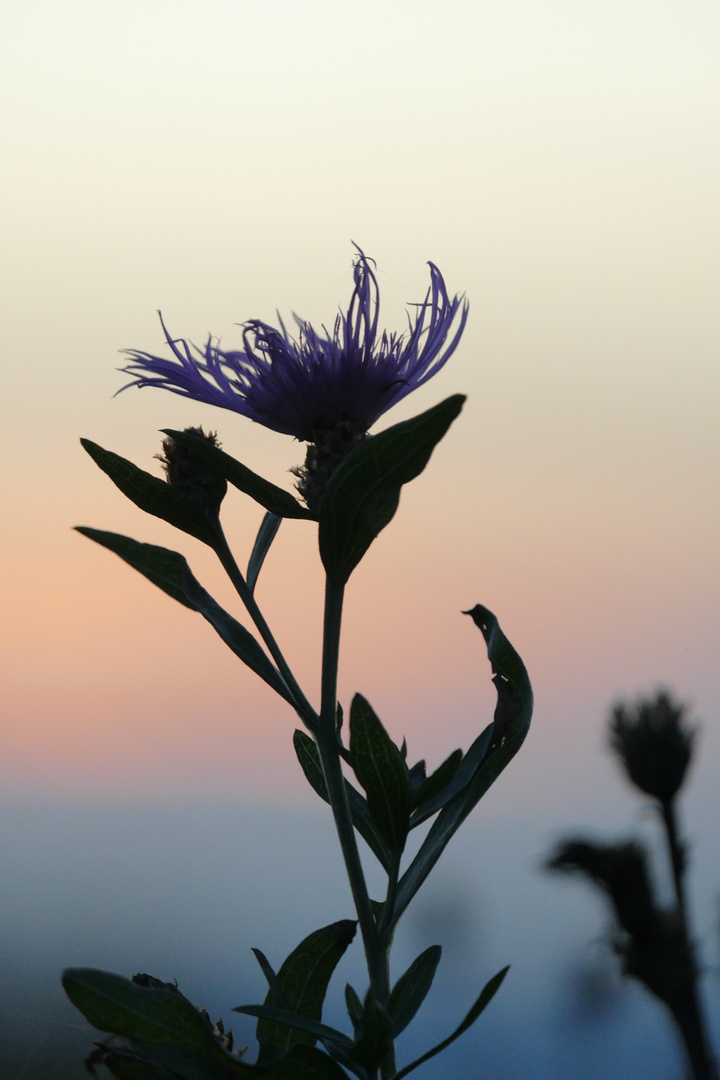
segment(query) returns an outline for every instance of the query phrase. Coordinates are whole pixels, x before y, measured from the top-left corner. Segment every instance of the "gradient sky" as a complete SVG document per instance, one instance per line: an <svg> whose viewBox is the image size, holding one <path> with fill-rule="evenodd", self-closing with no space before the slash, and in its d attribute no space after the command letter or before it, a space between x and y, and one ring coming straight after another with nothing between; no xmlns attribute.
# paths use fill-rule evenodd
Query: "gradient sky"
<svg viewBox="0 0 720 1080"><path fill-rule="evenodd" d="M601 752L605 710L616 697L667 684L692 701L704 728L698 791L711 799L718 755L720 602L718 283L720 267L720 13L715 3L630 0L523 2L340 0L68 0L13 0L4 7L0 40L4 410L3 648L0 784L10 797L300 800L306 798L290 745L291 715L227 652L203 619L179 607L111 555L70 531L74 523L106 528L181 550L208 589L233 603L208 552L128 504L78 447L82 434L155 471L160 428L201 423L218 431L226 450L287 487L303 448L242 418L151 390L112 397L121 384L119 348L161 349L160 307L173 333L202 341L209 331L237 344L240 321L281 312L329 323L352 291L352 240L377 260L384 325L402 328L405 305L424 296L430 258L471 304L463 345L440 375L391 414L398 421L459 390L469 395L465 410L350 584L341 686L345 700L361 689L395 735L434 764L488 721L493 699L479 634L460 612L480 601L493 609L526 661L538 695L535 727L521 756L488 800L500 813L520 813L540 803L581 809L607 805L621 785ZM311 525L286 522L263 573L258 596L309 693L318 691L321 575ZM261 515L235 492L227 499L228 530L243 562Z"/></svg>

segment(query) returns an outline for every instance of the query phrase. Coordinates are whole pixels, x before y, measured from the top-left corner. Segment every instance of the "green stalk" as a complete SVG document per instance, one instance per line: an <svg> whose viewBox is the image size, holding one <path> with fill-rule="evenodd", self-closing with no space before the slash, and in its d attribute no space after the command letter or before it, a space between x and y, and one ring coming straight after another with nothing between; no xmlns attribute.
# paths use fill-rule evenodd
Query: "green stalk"
<svg viewBox="0 0 720 1080"><path fill-rule="evenodd" d="M366 956L370 984L376 999L380 1005L387 1007L390 991L388 947L380 937L371 905L348 803L338 744L336 724L338 664L344 590L344 582L332 580L329 575L326 581L322 670L322 685L320 723L316 738L331 805L357 915ZM381 1080L391 1080L396 1071L394 1048L391 1049L381 1067Z"/></svg>
<svg viewBox="0 0 720 1080"><path fill-rule="evenodd" d="M320 722L316 737L332 809L367 955L376 948L377 930L358 850L345 788L337 742L336 721L338 661L344 587L344 583L334 583L328 578L326 585L323 645Z"/></svg>
<svg viewBox="0 0 720 1080"><path fill-rule="evenodd" d="M382 995L380 999L386 1007L390 994L390 982L389 959L390 950L394 933L394 909L402 855L402 851L393 851L391 855L391 862L388 877L388 885L383 914L378 931L379 940L378 947L379 956L382 960L382 970L378 970L378 977L382 984ZM394 1042L381 1066L381 1074L382 1080L391 1080L396 1075L397 1067Z"/></svg>
<svg viewBox="0 0 720 1080"><path fill-rule="evenodd" d="M379 935L389 948L394 932L395 921L394 914L396 897L399 878L402 853L401 851L392 851L390 857L390 867L388 875L388 886L382 919L379 928Z"/></svg>

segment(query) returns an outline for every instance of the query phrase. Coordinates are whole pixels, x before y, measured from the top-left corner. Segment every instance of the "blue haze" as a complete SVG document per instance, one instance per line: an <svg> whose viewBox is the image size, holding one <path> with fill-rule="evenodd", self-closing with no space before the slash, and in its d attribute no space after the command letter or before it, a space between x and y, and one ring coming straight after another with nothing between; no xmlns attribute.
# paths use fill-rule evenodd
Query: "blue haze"
<svg viewBox="0 0 720 1080"><path fill-rule="evenodd" d="M352 914L348 893L337 872L337 850L328 815L322 811L238 806L16 805L3 806L0 833L0 1075L6 1080L81 1080L83 1057L97 1036L64 1000L58 980L64 966L94 966L129 975L141 970L177 983L189 998L229 1024L253 1056L252 1021L231 1012L234 1005L262 1001L265 984L249 947L258 945L276 966L310 930ZM440 942L445 950L434 988L399 1049L403 1063L454 1029L486 980L508 962L513 965L502 989L473 1029L452 1048L417 1071L418 1080L679 1080L684 1073L675 1040L659 1007L635 987L620 984L606 946L607 921L600 903L579 886L540 873L541 859L561 830L552 822L485 820L481 814L458 836L403 923L396 944L394 977L426 946ZM345 1027L338 1001L348 979L364 991L360 947L354 944L331 985L325 1020ZM718 984L709 983L716 1003Z"/></svg>

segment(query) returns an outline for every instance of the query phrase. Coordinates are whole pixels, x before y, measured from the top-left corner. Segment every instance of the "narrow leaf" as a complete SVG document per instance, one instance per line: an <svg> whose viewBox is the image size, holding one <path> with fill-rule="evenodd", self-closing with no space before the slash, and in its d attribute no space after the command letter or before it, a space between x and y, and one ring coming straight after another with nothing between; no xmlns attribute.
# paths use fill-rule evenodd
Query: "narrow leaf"
<svg viewBox="0 0 720 1080"><path fill-rule="evenodd" d="M81 526L77 526L76 531L118 555L127 563L138 571L154 584L180 603L192 610L197 610L196 606L188 597L185 590L185 572L187 565L185 558L178 553L155 545L140 543L123 535Z"/></svg>
<svg viewBox="0 0 720 1080"><path fill-rule="evenodd" d="M258 577L266 556L281 524L282 516L267 512L264 517L257 535L249 561L246 579L249 590L253 594Z"/></svg>
<svg viewBox="0 0 720 1080"><path fill-rule="evenodd" d="M323 1004L328 984L337 964L355 935L357 923L351 920L342 920L318 930L303 940L281 966L277 978L284 1000L289 1004L290 1013L313 1022L321 1022ZM307 1031L289 1028L276 1020L260 1018L258 1022L256 1034L259 1045L258 1062L262 1063L283 1053L296 1044L314 1045L317 1036ZM277 1010L280 1006L276 993L270 988L262 1008Z"/></svg>
<svg viewBox="0 0 720 1080"><path fill-rule="evenodd" d="M362 1027L363 1011L363 1005L357 993L352 986L348 983L345 990L345 998L347 1011L352 1023L356 1039Z"/></svg>
<svg viewBox="0 0 720 1080"><path fill-rule="evenodd" d="M457 769L463 757L462 751L458 749L452 752L431 775L424 780L413 799L413 813L411 819L411 827L414 826L418 811L435 802L438 796L445 792ZM438 808L442 805L440 801Z"/></svg>
<svg viewBox="0 0 720 1080"><path fill-rule="evenodd" d="M164 433L180 444L184 444L196 454L204 459L217 470L230 483L238 489L249 495L269 512L282 517L307 519L314 520L314 515L288 492L263 478L208 441L181 431L170 429L164 429Z"/></svg>
<svg viewBox="0 0 720 1080"><path fill-rule="evenodd" d="M357 790L346 779L345 788L353 825L386 871L390 870L390 855L385 843L378 833L371 817L367 802ZM314 790L326 803L330 803L318 749L313 739L300 730L296 730L293 739L295 751L306 778Z"/></svg>
<svg viewBox="0 0 720 1080"><path fill-rule="evenodd" d="M115 553L169 595L185 606L202 614L232 651L282 697L292 703L291 697L283 679L253 635L218 604L195 579L184 557L178 553L153 545L141 543L119 534L78 526L77 531Z"/></svg>
<svg viewBox="0 0 720 1080"><path fill-rule="evenodd" d="M391 1032L392 1038L396 1038L410 1023L430 990L441 955L441 946L431 946L416 959L396 984L390 996L388 1007L392 1025Z"/></svg>
<svg viewBox="0 0 720 1080"><path fill-rule="evenodd" d="M483 605L478 604L467 613L483 634L492 668L493 678L498 694L498 703L495 716L494 744L499 745L515 734L526 734L530 724L533 706L533 694L527 671L521 658L500 628L497 618Z"/></svg>
<svg viewBox="0 0 720 1080"><path fill-rule="evenodd" d="M423 1055L397 1072L393 1080L399 1080L428 1060L440 1053L472 1026L495 995L506 975L510 967L505 967L488 981L475 1003L459 1026L450 1036Z"/></svg>
<svg viewBox="0 0 720 1080"><path fill-rule="evenodd" d="M269 1021L284 1028L288 1028L304 1032L315 1037L310 1041L314 1044L317 1039L326 1040L348 1048L352 1045L352 1041L348 1036L336 1029L317 1021L288 1010L259 1005L237 1006L232 1011Z"/></svg>
<svg viewBox="0 0 720 1080"><path fill-rule="evenodd" d="M274 994L280 1008L291 1011L290 1004L283 992L276 974L263 952L257 948L252 947L252 950L268 983L269 988Z"/></svg>
<svg viewBox="0 0 720 1080"><path fill-rule="evenodd" d="M471 749L478 758L482 749L482 757L463 788L447 802L431 827L417 854L399 882L393 916L394 925L430 872L454 834L520 748L528 731L532 714L533 700L531 685L523 662L500 628L496 618L488 609L478 605L470 613L483 634L493 673L493 679L498 695L493 725L482 734ZM465 759L453 779L453 783L467 776ZM488 740L484 749L483 739Z"/></svg>
<svg viewBox="0 0 720 1080"><path fill-rule="evenodd" d="M282 677L264 651L262 647L248 630L221 607L196 580L188 567L186 574L185 590L190 600L196 605L197 609L213 627L228 647L283 698L293 705L293 700Z"/></svg>
<svg viewBox="0 0 720 1080"><path fill-rule="evenodd" d="M218 542L218 533L211 520L190 497L165 481L142 470L129 461L89 440L81 439L81 445L124 494L143 511L162 519L184 532L193 536L212 547Z"/></svg>
<svg viewBox="0 0 720 1080"><path fill-rule="evenodd" d="M366 792L368 805L372 819L378 831L385 841L390 851L401 852L404 846L409 827L410 797L407 770L400 750L392 741L369 704L361 695L356 694L352 702L350 716L350 749L353 768L360 783Z"/></svg>
<svg viewBox="0 0 720 1080"><path fill-rule="evenodd" d="M461 759L447 785L421 804L413 814L411 820L411 827L416 827L443 807L471 781L485 757L493 732L492 722L475 740L465 755Z"/></svg>
<svg viewBox="0 0 720 1080"><path fill-rule="evenodd" d="M426 466L435 447L459 413L465 400L462 395L455 395L413 419L403 422L367 439L346 456L333 474L324 493L320 509L319 542L322 561L329 576L340 581L346 581L380 531L390 522L396 511L402 486L420 474Z"/></svg>

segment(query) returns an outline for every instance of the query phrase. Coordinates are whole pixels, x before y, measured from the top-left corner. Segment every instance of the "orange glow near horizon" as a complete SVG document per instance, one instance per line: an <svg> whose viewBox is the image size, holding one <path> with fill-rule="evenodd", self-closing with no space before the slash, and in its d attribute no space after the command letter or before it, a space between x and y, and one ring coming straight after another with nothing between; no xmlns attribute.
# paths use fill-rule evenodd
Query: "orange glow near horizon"
<svg viewBox="0 0 720 1080"><path fill-rule="evenodd" d="M504 4L365 3L363 17L324 0L266 5L129 4L109 16L86 0L40 1L16 10L7 31L7 75L14 89L1 191L13 213L4 238L4 439L1 785L12 794L176 798L305 798L290 744L293 716L227 650L201 617L178 606L111 554L70 530L81 523L182 551L200 582L241 621L245 618L212 553L128 504L77 445L85 435L159 475L160 428L201 424L218 432L225 450L287 489L305 447L232 414L151 390L120 393L121 348L164 349L157 307L173 333L202 344L210 331L237 348L244 319L299 315L329 326L352 292L352 240L377 261L382 326L399 331L428 284L427 259L439 265L450 292L467 292L471 314L460 348L441 372L378 424L407 418L455 392L468 393L467 404L425 472L404 490L396 518L377 540L347 588L340 694L365 693L395 736L434 762L471 740L493 711L490 673L478 632L461 612L480 601L490 608L526 661L537 690L536 730L506 787L509 806L563 796L563 754L583 769L597 749L604 710L613 697L668 683L693 701L706 724L704 746L717 753L720 512L716 495L720 448L717 296L720 103L716 94L718 11L659 5L649 34L646 6L631 0L600 6ZM261 573L258 600L311 700L318 695L323 581L313 526L286 521ZM231 544L244 565L263 512L233 491L223 511ZM275 70L268 79L265 53L242 45L272 38Z"/></svg>

